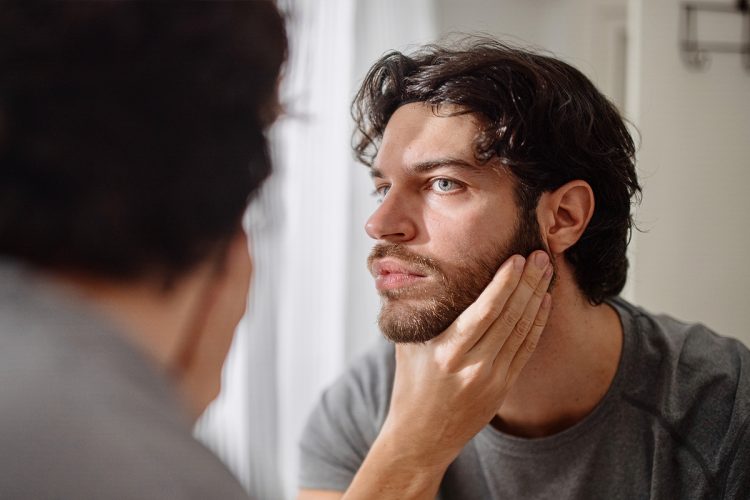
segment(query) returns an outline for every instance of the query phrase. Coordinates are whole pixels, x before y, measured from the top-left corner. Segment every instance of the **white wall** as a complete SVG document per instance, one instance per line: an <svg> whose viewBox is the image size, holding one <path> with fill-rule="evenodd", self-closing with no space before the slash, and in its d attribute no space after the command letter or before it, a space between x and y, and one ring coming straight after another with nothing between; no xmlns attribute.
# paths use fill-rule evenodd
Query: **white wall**
<svg viewBox="0 0 750 500"><path fill-rule="evenodd" d="M678 46L678 33L680 0L630 0L633 53L638 64L632 65L630 110L642 136L639 165L645 187L644 200L637 216L646 232L638 235L634 277L635 295L638 302L655 311L664 311L686 320L704 322L721 333L738 337L750 345L750 311L747 288L750 281L750 267L747 250L750 246L750 198L747 192L750 180L750 71L743 69L740 55L716 55L707 70L701 72L690 69L681 62ZM740 33L719 33L703 30L703 35L740 40Z"/></svg>
<svg viewBox="0 0 750 500"><path fill-rule="evenodd" d="M626 12L626 0L436 0L438 7L438 19L441 33L470 33L483 32L510 42L534 46L550 52L580 69L617 103L622 105L624 96L623 84L624 80L623 67L618 63L625 61L612 55L623 48L622 41L625 32Z"/></svg>

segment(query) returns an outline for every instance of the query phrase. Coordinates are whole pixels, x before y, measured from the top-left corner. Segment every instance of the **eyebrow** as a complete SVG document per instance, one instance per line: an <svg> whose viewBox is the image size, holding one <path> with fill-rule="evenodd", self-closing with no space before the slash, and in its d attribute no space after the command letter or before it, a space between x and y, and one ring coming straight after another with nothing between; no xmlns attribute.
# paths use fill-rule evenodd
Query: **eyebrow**
<svg viewBox="0 0 750 500"><path fill-rule="evenodd" d="M428 172L432 170L444 167L458 167L464 169L475 171L481 170L481 167L459 158L451 157L446 157L423 161L410 165L406 169L414 173L421 173ZM375 167L371 167L370 172L370 176L373 178L384 178L382 171Z"/></svg>

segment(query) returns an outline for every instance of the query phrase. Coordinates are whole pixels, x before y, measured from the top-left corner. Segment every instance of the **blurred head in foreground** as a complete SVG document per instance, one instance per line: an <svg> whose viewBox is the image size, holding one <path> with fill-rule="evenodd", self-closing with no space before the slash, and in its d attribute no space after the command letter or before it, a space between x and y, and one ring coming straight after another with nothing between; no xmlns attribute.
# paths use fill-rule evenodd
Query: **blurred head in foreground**
<svg viewBox="0 0 750 500"><path fill-rule="evenodd" d="M196 416L218 392L221 368L236 325L244 311L252 266L241 219L249 201L271 171L265 131L278 113L277 84L287 48L283 20L272 1L237 2L0 2L0 257L22 264L88 298L115 321L136 345L174 377L186 404Z"/></svg>

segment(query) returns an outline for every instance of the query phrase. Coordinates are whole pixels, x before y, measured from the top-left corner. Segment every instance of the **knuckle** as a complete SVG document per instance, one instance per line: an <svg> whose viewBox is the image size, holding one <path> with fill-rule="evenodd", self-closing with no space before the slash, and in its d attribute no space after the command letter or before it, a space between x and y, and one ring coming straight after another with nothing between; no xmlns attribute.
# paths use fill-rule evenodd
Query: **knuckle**
<svg viewBox="0 0 750 500"><path fill-rule="evenodd" d="M444 373L454 373L457 369L457 362L456 358L451 350L446 349L442 349L435 353L435 362L437 369Z"/></svg>
<svg viewBox="0 0 750 500"><path fill-rule="evenodd" d="M505 325L510 328L514 328L518 322L522 315L522 311L515 307L511 306L507 308L507 309L501 317Z"/></svg>
<svg viewBox="0 0 750 500"><path fill-rule="evenodd" d="M499 314L498 307L493 304L494 303L489 302L481 305L478 309L478 316L481 321L485 322L494 320Z"/></svg>
<svg viewBox="0 0 750 500"><path fill-rule="evenodd" d="M533 290L536 289L538 284L539 280L538 276L528 273L523 275L522 282L527 286Z"/></svg>
<svg viewBox="0 0 750 500"><path fill-rule="evenodd" d="M519 332L524 335L531 329L532 325L532 321L528 318L522 317L516 324L515 330Z"/></svg>
<svg viewBox="0 0 750 500"><path fill-rule="evenodd" d="M505 328L510 329L514 329L516 325L517 321L515 317L514 318L510 311L509 311L504 314L501 317L502 324Z"/></svg>
<svg viewBox="0 0 750 500"><path fill-rule="evenodd" d="M512 333L511 337L513 340L515 345L519 345L525 340L527 335L527 331L519 329L520 328L515 328Z"/></svg>
<svg viewBox="0 0 750 500"><path fill-rule="evenodd" d="M529 353L533 353L535 350L538 344L538 339L534 338L535 339L528 339L525 343L525 348Z"/></svg>
<svg viewBox="0 0 750 500"><path fill-rule="evenodd" d="M464 373L465 379L468 385L479 384L484 384L485 374L486 370L483 364L479 363L474 363L464 368Z"/></svg>
<svg viewBox="0 0 750 500"><path fill-rule="evenodd" d="M533 291L533 295L537 298L542 299L546 292L546 287L537 286Z"/></svg>

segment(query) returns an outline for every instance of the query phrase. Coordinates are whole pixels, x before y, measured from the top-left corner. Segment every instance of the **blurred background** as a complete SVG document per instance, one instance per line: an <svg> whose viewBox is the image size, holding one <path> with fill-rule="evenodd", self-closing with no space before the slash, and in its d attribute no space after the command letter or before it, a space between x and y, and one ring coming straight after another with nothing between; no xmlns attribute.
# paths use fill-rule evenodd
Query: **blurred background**
<svg viewBox="0 0 750 500"><path fill-rule="evenodd" d="M199 422L195 433L220 455L257 499L293 498L296 490L297 441L308 414L323 389L380 336L375 323L379 302L364 262L371 245L363 230L364 222L375 205L367 169L355 163L349 148L352 128L348 105L369 66L388 49L407 50L456 32L483 32L517 44L543 49L581 69L623 112L640 135L638 166L644 189L643 203L635 209L639 229L631 244L631 273L624 297L654 312L665 312L687 321L698 321L750 345L750 304L746 290L750 275L746 252L750 244L750 196L745 192L750 184L750 54L683 51L679 41L687 35L685 1L666 0L278 0L288 16L291 50L282 91L288 114L272 130L277 172L249 212L247 222L254 236L255 276L247 317L242 321L225 372L224 391ZM693 12L693 32L699 43L711 42L728 51L750 40L750 16L741 14L732 0L700 1L700 7L727 7L728 12Z"/></svg>

